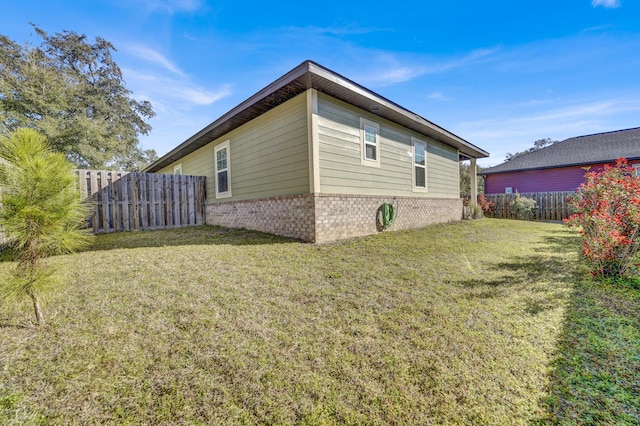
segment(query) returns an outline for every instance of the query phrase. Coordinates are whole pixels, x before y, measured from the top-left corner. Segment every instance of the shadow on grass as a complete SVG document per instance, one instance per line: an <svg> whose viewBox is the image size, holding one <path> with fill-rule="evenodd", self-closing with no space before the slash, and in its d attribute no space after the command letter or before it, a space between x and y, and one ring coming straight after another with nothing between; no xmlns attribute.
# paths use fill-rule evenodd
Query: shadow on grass
<svg viewBox="0 0 640 426"><path fill-rule="evenodd" d="M120 232L95 235L94 243L84 251L101 251L117 249L124 249L197 245L223 245L246 246L250 245L303 243L302 241L251 230L204 225L198 226L168 229ZM0 261L14 261L14 254L9 245L5 245L0 252Z"/></svg>
<svg viewBox="0 0 640 426"><path fill-rule="evenodd" d="M580 243L577 234L564 230L548 234L534 256L513 258L495 265L495 269L506 273L504 277L488 281L478 280L462 284L471 288L484 286L494 292L509 291L517 287L539 282L543 283L539 289L531 288L533 295L524 310L532 315L557 307L558 300L567 300L567 305L550 368L546 397L539 402L545 411L533 424L587 425L618 424L640 424L640 290L621 283L603 283L591 278L580 264L568 261L579 251ZM560 292L563 287L570 290L569 294ZM558 288L558 293L550 289L550 285Z"/></svg>
<svg viewBox="0 0 640 426"><path fill-rule="evenodd" d="M535 423L540 424L640 424L640 292L623 284L602 283L584 276L575 285L566 313L562 331L559 337L556 356L551 366L550 381L546 399L541 403L547 407L548 415Z"/></svg>
<svg viewBox="0 0 640 426"><path fill-rule="evenodd" d="M235 229L204 225L171 229L124 232L97 235L94 244L87 251L96 251L129 248L161 247L195 245L235 245L240 246L270 244L283 244L298 243L302 241L244 229Z"/></svg>
<svg viewBox="0 0 640 426"><path fill-rule="evenodd" d="M616 424L640 424L640 291L629 283L604 283L591 278L577 260L576 254L580 247L578 235L564 230L548 234L532 256L513 256L505 262L496 263L491 269L498 273L487 279L480 278L459 283L470 290L467 297L483 298L507 296L510 292L527 289L530 294L524 309L531 315L557 308L560 301L565 301L566 307L549 369L546 392L539 404L543 411L531 424L589 425Z"/></svg>
<svg viewBox="0 0 640 426"><path fill-rule="evenodd" d="M640 291L621 284L602 283L592 279L580 265L565 265L571 272L571 291L550 371L546 398L541 401L541 406L546 408L546 415L531 423L535 424L588 425L613 424L640 424ZM546 240L555 250L578 252L580 242L575 234L548 236Z"/></svg>
<svg viewBox="0 0 640 426"><path fill-rule="evenodd" d="M534 315L547 310L555 308L559 299L564 296L566 287L571 286L576 277L575 266L568 263L567 258L576 252L577 248L575 235L562 231L555 231L546 236L534 255L526 256L513 256L508 261L496 263L487 269L501 275L496 279L476 278L471 280L457 282L460 285L472 291L466 297L473 298L479 298L500 297L517 288L525 288L533 295L526 302L525 312ZM554 285L548 283L559 283Z"/></svg>

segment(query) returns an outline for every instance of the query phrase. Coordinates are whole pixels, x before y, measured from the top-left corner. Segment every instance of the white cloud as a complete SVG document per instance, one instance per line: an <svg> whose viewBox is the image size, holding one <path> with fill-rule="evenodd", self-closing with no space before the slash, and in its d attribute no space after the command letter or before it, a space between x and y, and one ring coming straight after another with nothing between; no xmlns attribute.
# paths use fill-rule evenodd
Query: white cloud
<svg viewBox="0 0 640 426"><path fill-rule="evenodd" d="M232 94L230 85L224 85L215 91L210 91L200 88L189 87L178 84L171 87L170 90L177 99L181 99L192 105L209 105Z"/></svg>
<svg viewBox="0 0 640 426"><path fill-rule="evenodd" d="M352 23L348 23L343 25L336 25L324 27L312 26L306 27L290 27L287 31L296 32L304 32L302 33L310 32L318 34L328 34L337 36L369 34L375 32L387 31L388 29L372 27L363 27Z"/></svg>
<svg viewBox="0 0 640 426"><path fill-rule="evenodd" d="M520 102L515 105L517 107L527 107L547 104L552 101L548 99L531 99L526 101Z"/></svg>
<svg viewBox="0 0 640 426"><path fill-rule="evenodd" d="M617 8L621 6L620 0L592 0L592 6L595 7L602 6L606 8Z"/></svg>
<svg viewBox="0 0 640 426"><path fill-rule="evenodd" d="M379 80L389 83L397 83L407 81L412 79L425 73L425 67L398 66L399 67L393 67L386 70L378 76Z"/></svg>
<svg viewBox="0 0 640 426"><path fill-rule="evenodd" d="M361 76L355 79L364 84L383 86L405 82L419 77L425 75L444 73L454 69L467 66L489 58L497 52L500 48L477 49L462 56L450 58L435 58L416 56L403 56L386 52L374 52L374 54L370 51L365 52L371 62L373 61L371 68L376 70L376 72Z"/></svg>
<svg viewBox="0 0 640 426"><path fill-rule="evenodd" d="M493 48L476 49L461 57L446 60L429 68L429 73L433 74L445 72L453 69L462 67L476 63L497 53L500 49L498 46Z"/></svg>
<svg viewBox="0 0 640 426"><path fill-rule="evenodd" d="M438 91L431 93L427 98L432 100L443 101L447 101L451 99L447 97L440 92L436 92Z"/></svg>
<svg viewBox="0 0 640 426"><path fill-rule="evenodd" d="M171 107L183 110L187 110L194 106L203 106L210 105L232 94L231 86L226 84L220 85L217 89L212 90L191 84L188 78L178 79L151 72L138 71L131 68L124 68L123 73L138 99L146 99L152 102L153 106L163 109Z"/></svg>
<svg viewBox="0 0 640 426"><path fill-rule="evenodd" d="M138 58L160 66L173 73L182 76L185 74L172 62L159 52L147 46L134 44L123 44L123 50Z"/></svg>

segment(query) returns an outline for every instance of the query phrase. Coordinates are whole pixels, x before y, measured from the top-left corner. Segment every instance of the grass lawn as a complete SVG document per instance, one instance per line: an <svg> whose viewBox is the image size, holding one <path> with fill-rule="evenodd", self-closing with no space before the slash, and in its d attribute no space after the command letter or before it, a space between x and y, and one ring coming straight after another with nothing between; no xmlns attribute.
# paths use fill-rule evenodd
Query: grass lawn
<svg viewBox="0 0 640 426"><path fill-rule="evenodd" d="M577 267L577 237L561 225L485 219L408 231L390 232L320 247L258 233L210 227L99 236L92 251L51 259L69 284L48 296L43 307L48 324L43 330L31 325L30 305L0 305L0 424L168 424L534 424L539 423L582 424L631 423L640 420L640 299L637 290L596 285ZM5 261L0 264L0 280L11 266Z"/></svg>

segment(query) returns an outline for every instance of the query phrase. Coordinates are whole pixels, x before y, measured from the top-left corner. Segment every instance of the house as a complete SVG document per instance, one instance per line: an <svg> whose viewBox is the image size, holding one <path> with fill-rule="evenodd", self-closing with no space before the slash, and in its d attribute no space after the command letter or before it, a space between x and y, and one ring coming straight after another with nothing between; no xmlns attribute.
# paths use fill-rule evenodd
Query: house
<svg viewBox="0 0 640 426"><path fill-rule="evenodd" d="M148 167L146 172L203 175L207 177L206 223L213 225L251 229L314 242L326 242L378 232L381 206L385 202L394 206L395 218L393 229L405 229L462 219L462 201L459 195L459 160L488 157L487 152L412 112L350 80L312 61L305 61L185 141Z"/></svg>
<svg viewBox="0 0 640 426"><path fill-rule="evenodd" d="M510 193L554 192L575 191L584 181L584 175L587 168L592 170L601 168L606 164L614 163L617 158L625 157L639 170L640 166L640 127L623 130L573 137L538 150L524 154L502 164L482 170L479 174L485 177L485 194Z"/></svg>

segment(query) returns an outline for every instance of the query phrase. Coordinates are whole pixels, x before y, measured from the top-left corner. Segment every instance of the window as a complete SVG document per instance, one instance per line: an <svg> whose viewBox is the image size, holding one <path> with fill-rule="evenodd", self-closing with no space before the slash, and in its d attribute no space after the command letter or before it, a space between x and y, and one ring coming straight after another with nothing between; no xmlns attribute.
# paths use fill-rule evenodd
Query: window
<svg viewBox="0 0 640 426"><path fill-rule="evenodd" d="M512 194L513 192L513 187L505 187L505 194Z"/></svg>
<svg viewBox="0 0 640 426"><path fill-rule="evenodd" d="M633 164L634 170L635 172L635 176L640 177L640 164Z"/></svg>
<svg viewBox="0 0 640 426"><path fill-rule="evenodd" d="M413 153L413 190L426 191L427 189L426 160L426 142L417 139L412 137Z"/></svg>
<svg viewBox="0 0 640 426"><path fill-rule="evenodd" d="M379 124L363 118L360 118L361 142L361 149L362 155L361 160L361 164L379 167L380 165L380 149L379 138L380 128Z"/></svg>
<svg viewBox="0 0 640 426"><path fill-rule="evenodd" d="M364 124L363 128L364 134L365 155L364 156L366 160L377 161L377 128Z"/></svg>
<svg viewBox="0 0 640 426"><path fill-rule="evenodd" d="M216 198L225 198L231 196L230 167L229 142L228 140L215 148L214 152L215 158L216 188Z"/></svg>
<svg viewBox="0 0 640 426"><path fill-rule="evenodd" d="M181 163L175 166L174 165L173 174L176 175L182 175L182 165Z"/></svg>

